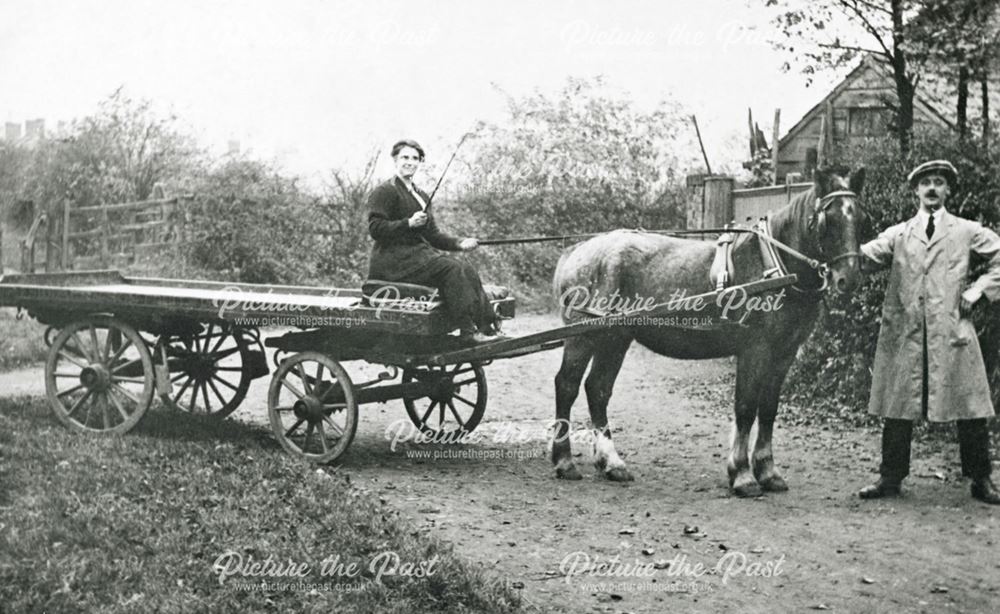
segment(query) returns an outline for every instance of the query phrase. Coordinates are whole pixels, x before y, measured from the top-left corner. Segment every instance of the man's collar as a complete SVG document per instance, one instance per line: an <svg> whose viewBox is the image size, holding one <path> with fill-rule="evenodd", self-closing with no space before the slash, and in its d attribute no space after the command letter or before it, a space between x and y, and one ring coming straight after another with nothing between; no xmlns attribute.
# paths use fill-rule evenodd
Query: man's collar
<svg viewBox="0 0 1000 614"><path fill-rule="evenodd" d="M917 215L921 222L925 225L928 221L929 213L925 211L923 207L918 206ZM936 209L933 213L935 220L935 224L939 224L941 221L945 211L945 209L943 206Z"/></svg>

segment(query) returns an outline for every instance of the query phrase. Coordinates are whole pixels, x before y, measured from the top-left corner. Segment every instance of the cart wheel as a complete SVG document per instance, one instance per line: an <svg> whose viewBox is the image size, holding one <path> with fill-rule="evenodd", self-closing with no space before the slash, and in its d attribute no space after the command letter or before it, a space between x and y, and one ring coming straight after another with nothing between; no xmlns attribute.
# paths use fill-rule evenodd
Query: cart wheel
<svg viewBox="0 0 1000 614"><path fill-rule="evenodd" d="M427 397L415 399L403 398L407 413L412 422L425 434L440 441L452 441L451 437L458 436L461 429L467 434L475 430L483 417L487 401L487 385L484 371L481 365L468 363L437 368L425 367L403 370L402 379L404 383L415 380L434 383L435 390Z"/></svg>
<svg viewBox="0 0 1000 614"><path fill-rule="evenodd" d="M137 424L150 406L154 392L154 374L151 356L144 341L132 327L111 318L100 317L71 323L56 336L49 350L45 368L47 398L57 418L70 429L88 433L117 434L126 432Z"/></svg>
<svg viewBox="0 0 1000 614"><path fill-rule="evenodd" d="M272 379L268 396L268 412L272 430L282 447L293 454L311 462L330 463L346 451L356 433L358 413L354 387L347 373L338 362L318 352L301 352L282 361Z"/></svg>
<svg viewBox="0 0 1000 614"><path fill-rule="evenodd" d="M210 322L205 329L192 335L161 337L154 351L157 360L162 360L161 350L165 348L171 384L171 392L160 395L161 401L171 408L194 414L200 414L223 418L231 414L245 398L251 382L251 354L248 342L241 330Z"/></svg>

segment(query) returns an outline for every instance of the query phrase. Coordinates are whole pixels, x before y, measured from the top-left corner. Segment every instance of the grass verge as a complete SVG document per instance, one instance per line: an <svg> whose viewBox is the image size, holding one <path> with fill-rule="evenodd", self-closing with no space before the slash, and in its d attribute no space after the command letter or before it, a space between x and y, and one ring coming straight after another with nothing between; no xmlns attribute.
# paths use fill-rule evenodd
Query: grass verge
<svg viewBox="0 0 1000 614"><path fill-rule="evenodd" d="M14 612L342 612L518 612L521 606L516 592L496 582L482 570L460 559L447 544L413 529L390 508L351 487L349 475L306 466L285 454L262 428L153 409L133 432L121 437L89 437L71 433L50 417L44 398L0 399L0 601L2 610ZM265 563L269 557L278 566L307 565L308 573L300 577L243 575L236 564ZM340 563L338 574L322 576L323 560ZM234 572L220 583L220 566Z"/></svg>

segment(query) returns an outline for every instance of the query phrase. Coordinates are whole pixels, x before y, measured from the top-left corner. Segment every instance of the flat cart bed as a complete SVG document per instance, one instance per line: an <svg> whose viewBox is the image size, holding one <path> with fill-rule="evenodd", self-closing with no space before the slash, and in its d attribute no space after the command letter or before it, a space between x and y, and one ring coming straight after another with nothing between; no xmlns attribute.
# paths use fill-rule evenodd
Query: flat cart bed
<svg viewBox="0 0 1000 614"><path fill-rule="evenodd" d="M475 429L484 415L487 398L484 365L492 361L557 348L569 338L616 326L634 326L634 316L682 315L685 310L669 303L610 315L580 310L569 324L535 333L479 344L448 333L453 329L437 300L376 300L356 289L306 287L127 277L114 270L86 272L10 275L0 277L0 307L17 307L50 327L45 336L49 349L45 367L46 391L52 413L67 427L88 434L117 434L129 431L140 421L156 395L167 407L225 418L244 400L251 380L270 374L263 345L275 348L275 368L268 391L268 417L274 436L288 452L314 463L330 463L345 453L357 428L359 405L401 399L411 422L427 437L448 442ZM745 297L773 292L795 283L795 276L786 274L687 298L685 303L713 305L727 292L740 292ZM342 363L356 360L382 365L386 369L371 381L354 383ZM499 291L492 298L496 312L512 317L514 299ZM262 342L258 327L283 326L282 332Z"/></svg>

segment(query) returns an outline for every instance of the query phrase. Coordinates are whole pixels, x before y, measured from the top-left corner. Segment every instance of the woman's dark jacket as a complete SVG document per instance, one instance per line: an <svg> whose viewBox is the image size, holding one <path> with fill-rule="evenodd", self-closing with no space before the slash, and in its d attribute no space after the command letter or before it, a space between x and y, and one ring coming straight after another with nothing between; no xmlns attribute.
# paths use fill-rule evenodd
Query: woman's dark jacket
<svg viewBox="0 0 1000 614"><path fill-rule="evenodd" d="M391 281L403 281L406 276L419 269L433 259L443 255L436 250L459 251L459 239L440 230L435 222L433 207L427 194L417 188L417 192L427 205L426 212L428 219L425 226L414 228L409 227L408 219L415 213L421 210L421 206L397 176L377 186L368 199L369 214L368 219L369 233L375 241L370 258L369 278Z"/></svg>

